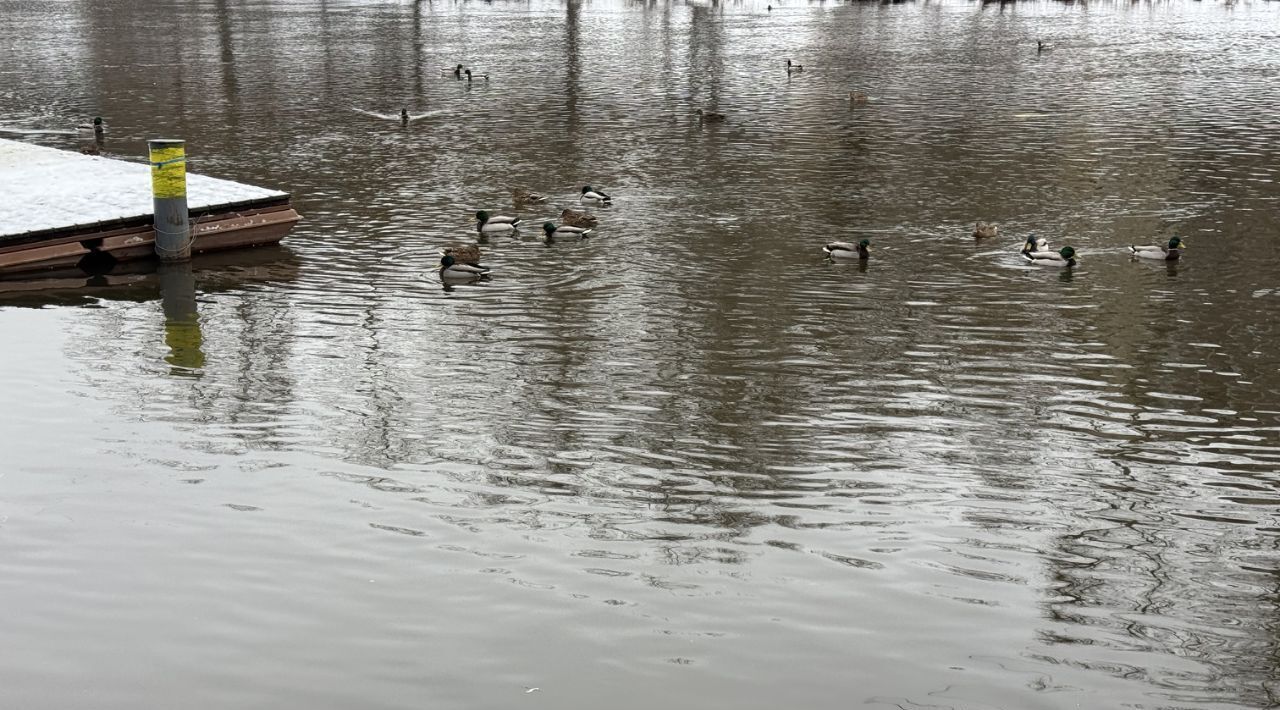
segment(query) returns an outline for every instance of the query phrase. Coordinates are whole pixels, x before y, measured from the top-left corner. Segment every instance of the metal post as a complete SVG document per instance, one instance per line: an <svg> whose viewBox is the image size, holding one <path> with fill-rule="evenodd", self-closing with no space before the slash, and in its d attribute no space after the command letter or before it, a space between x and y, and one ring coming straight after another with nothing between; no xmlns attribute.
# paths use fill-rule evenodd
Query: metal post
<svg viewBox="0 0 1280 710"><path fill-rule="evenodd" d="M189 226L185 173L185 140L157 139L148 141L152 180L154 212L155 251L162 261L184 261L189 259L192 237Z"/></svg>

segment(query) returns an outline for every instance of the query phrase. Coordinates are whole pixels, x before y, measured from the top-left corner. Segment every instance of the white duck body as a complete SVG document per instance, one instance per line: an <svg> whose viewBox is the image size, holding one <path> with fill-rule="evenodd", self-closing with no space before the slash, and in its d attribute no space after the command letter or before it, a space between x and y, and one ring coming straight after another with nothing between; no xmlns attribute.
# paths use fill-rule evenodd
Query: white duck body
<svg viewBox="0 0 1280 710"><path fill-rule="evenodd" d="M1055 268L1064 268L1076 266L1075 250L1069 246L1063 248L1057 252L1024 252L1023 256L1033 265Z"/></svg>
<svg viewBox="0 0 1280 710"><path fill-rule="evenodd" d="M565 225L557 226L553 223L547 221L543 226L544 233L548 240L560 239L564 238L573 239L581 239L589 237L595 230L591 228L577 227Z"/></svg>
<svg viewBox="0 0 1280 710"><path fill-rule="evenodd" d="M1157 260L1174 261L1179 259L1182 251L1186 245L1179 237L1173 237L1166 246L1158 245L1131 245L1129 248L1133 256L1140 258Z"/></svg>
<svg viewBox="0 0 1280 710"><path fill-rule="evenodd" d="M439 273L441 279L447 281L476 281L488 277L490 270L486 267L476 264L468 264L457 262L451 255L445 255L441 260L441 266Z"/></svg>
<svg viewBox="0 0 1280 710"><path fill-rule="evenodd" d="M611 197L605 193L593 189L589 186L584 186L580 199L581 201L599 205L611 205Z"/></svg>
<svg viewBox="0 0 1280 710"><path fill-rule="evenodd" d="M496 216L498 217L491 216L485 211L476 212L477 230L483 234L505 234L516 230L520 220L518 217Z"/></svg>
<svg viewBox="0 0 1280 710"><path fill-rule="evenodd" d="M857 259L868 258L866 252L869 251L869 243L863 244L861 243L857 244L849 242L835 241L827 244L823 247L823 251L830 257L834 259Z"/></svg>
<svg viewBox="0 0 1280 710"><path fill-rule="evenodd" d="M1027 240L1023 245L1021 253L1025 256L1033 258L1047 258L1052 259L1060 256L1058 251L1051 250L1047 240L1042 237L1037 238L1033 235L1029 235Z"/></svg>

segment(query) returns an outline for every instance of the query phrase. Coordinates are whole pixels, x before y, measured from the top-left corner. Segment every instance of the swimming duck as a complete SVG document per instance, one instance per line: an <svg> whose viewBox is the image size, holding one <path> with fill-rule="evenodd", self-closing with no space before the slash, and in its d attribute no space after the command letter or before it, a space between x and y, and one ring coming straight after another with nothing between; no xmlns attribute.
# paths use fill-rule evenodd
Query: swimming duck
<svg viewBox="0 0 1280 710"><path fill-rule="evenodd" d="M439 273L441 279L447 281L459 281L463 282L476 281L488 278L490 270L486 267L470 264L461 263L450 254L447 253L441 257Z"/></svg>
<svg viewBox="0 0 1280 710"><path fill-rule="evenodd" d="M864 103L868 101L868 95L862 92L856 91L851 91L848 95L849 100L854 103Z"/></svg>
<svg viewBox="0 0 1280 710"><path fill-rule="evenodd" d="M489 79L489 73L479 74L473 74L472 69L466 69L465 72L466 78L469 83L473 80L473 77L482 79L487 82Z"/></svg>
<svg viewBox="0 0 1280 710"><path fill-rule="evenodd" d="M409 124L410 117L408 113L407 108L402 108L400 115L401 124L407 126L408 122Z"/></svg>
<svg viewBox="0 0 1280 710"><path fill-rule="evenodd" d="M512 188L512 195L513 199L516 203L531 202L545 202L547 198L540 194L521 188Z"/></svg>
<svg viewBox="0 0 1280 710"><path fill-rule="evenodd" d="M696 112L698 115L700 121L711 122L724 122L727 117L723 113L707 112L700 108Z"/></svg>
<svg viewBox="0 0 1280 710"><path fill-rule="evenodd" d="M80 131L91 132L98 134L105 133L107 126L101 117L94 117L91 123L79 124L76 129Z"/></svg>
<svg viewBox="0 0 1280 710"><path fill-rule="evenodd" d="M450 75L458 79L462 78L463 64L459 64L451 69L441 69L441 75L447 76Z"/></svg>
<svg viewBox="0 0 1280 710"><path fill-rule="evenodd" d="M499 216L491 217L488 212L482 210L476 213L477 229L480 233L505 233L517 230L520 220L518 217Z"/></svg>
<svg viewBox="0 0 1280 710"><path fill-rule="evenodd" d="M1053 49L1053 45L1042 40L1037 40L1037 53L1042 53Z"/></svg>
<svg viewBox="0 0 1280 710"><path fill-rule="evenodd" d="M1034 234L1029 234L1021 249L1021 254L1035 254L1040 253L1055 254L1057 253L1049 250L1048 243L1046 239L1042 237L1037 238Z"/></svg>
<svg viewBox="0 0 1280 710"><path fill-rule="evenodd" d="M581 200L585 202L591 202L600 205L611 205L611 197L605 193L599 191L593 190L590 184L582 187Z"/></svg>
<svg viewBox="0 0 1280 710"><path fill-rule="evenodd" d="M865 260L869 258L869 248L871 244L870 239L862 239L856 245L852 243L839 241L828 243L823 247L823 251L830 257L834 259L847 259L856 258L861 260Z"/></svg>
<svg viewBox="0 0 1280 710"><path fill-rule="evenodd" d="M590 228L568 226L565 225L557 227L553 222L545 222L543 225L543 231L548 242L558 238L571 238L578 239L587 238L594 230Z"/></svg>
<svg viewBox="0 0 1280 710"><path fill-rule="evenodd" d="M1031 263L1038 266L1065 268L1074 267L1077 263L1075 256L1075 251L1072 247L1066 246L1056 253L1052 252L1024 252L1023 256Z"/></svg>
<svg viewBox="0 0 1280 710"><path fill-rule="evenodd" d="M799 64L793 64L792 60L788 58L786 61L786 69L788 73L797 73L803 71L803 66Z"/></svg>
<svg viewBox="0 0 1280 710"><path fill-rule="evenodd" d="M993 238L997 236L998 230L997 225L980 221L976 223L973 235L975 239Z"/></svg>
<svg viewBox="0 0 1280 710"><path fill-rule="evenodd" d="M474 266L480 266L479 262L481 257L479 246L468 244L456 244L445 248L442 254L452 256L458 263L467 264Z"/></svg>
<svg viewBox="0 0 1280 710"><path fill-rule="evenodd" d="M561 223L566 226L592 228L598 225L598 219L594 216L586 212L565 208L560 215Z"/></svg>
<svg viewBox="0 0 1280 710"><path fill-rule="evenodd" d="M1180 237L1175 236L1168 241L1167 246L1157 245L1133 245L1129 247L1133 256L1141 258L1166 260L1167 261L1174 261L1180 258L1182 250L1187 248L1186 243L1182 241Z"/></svg>

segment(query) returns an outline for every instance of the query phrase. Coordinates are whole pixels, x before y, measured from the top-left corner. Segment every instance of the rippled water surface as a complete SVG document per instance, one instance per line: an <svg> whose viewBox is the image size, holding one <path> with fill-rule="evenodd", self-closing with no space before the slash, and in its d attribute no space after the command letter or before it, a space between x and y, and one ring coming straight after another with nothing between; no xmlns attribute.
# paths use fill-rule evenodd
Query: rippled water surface
<svg viewBox="0 0 1280 710"><path fill-rule="evenodd" d="M140 160L148 137L186 137L194 171L289 190L305 219L281 247L78 289L7 286L0 297L0 440L0 706L10 708L960 708L1257 708L1280 695L1280 352L1279 185L1280 3L809 4L507 3L0 1L0 127L23 140L75 150L81 139L61 132L96 114L107 118L106 154ZM482 244L493 280L443 289L434 271L441 246L472 239L471 211L511 211L512 186L548 193L548 204L518 210L532 228ZM616 196L590 241L542 244L537 230L590 183ZM1015 252L1028 231L1081 252L1073 271L1028 269ZM1178 234L1191 245L1179 264L1131 262L1124 246ZM824 263L825 241L871 238L867 265ZM460 61L491 77L468 85L440 72ZM969 236L977 219L999 222L1002 236L978 244ZM696 108L727 113L727 122L699 124Z"/></svg>

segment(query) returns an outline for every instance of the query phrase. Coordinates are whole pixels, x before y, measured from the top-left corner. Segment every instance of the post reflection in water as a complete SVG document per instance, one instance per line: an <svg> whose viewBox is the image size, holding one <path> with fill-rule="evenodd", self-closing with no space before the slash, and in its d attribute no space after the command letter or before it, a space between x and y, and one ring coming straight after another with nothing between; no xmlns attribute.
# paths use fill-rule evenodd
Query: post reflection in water
<svg viewBox="0 0 1280 710"><path fill-rule="evenodd" d="M170 351L164 360L172 366L171 375L200 377L200 369L205 366L205 354L202 349L203 343L196 293L196 282L190 262L159 264L157 271L161 303L164 319L165 342Z"/></svg>
<svg viewBox="0 0 1280 710"><path fill-rule="evenodd" d="M289 190L304 219L275 256L251 252L139 279L116 271L82 296L0 302L0 406L7 465L0 475L0 707L86 707L121 708L194 702L212 707L400 708L737 706L746 707L1247 709L1275 705L1280 507L1280 298L1273 255L1280 141L1271 113L1280 102L1279 4L806 3L460 3L347 1L119 3L9 3L0 27L0 123L41 129L103 114L112 155L141 156L144 136L174 133L201 147L199 172ZM478 241L493 278L478 286L438 281L441 248ZM541 242L536 227L567 208L590 211L600 222L589 240ZM1075 269L1031 268L1017 251L1030 232L1081 253ZM510 237L477 235L471 214L513 208L530 228ZM1160 243L1177 233L1193 246L1176 264L1130 260L1127 245ZM827 263L821 245L867 238L875 245L870 262ZM160 22L184 49L180 72L150 34ZM581 203L586 184L613 194L610 208ZM491 78L467 84L440 70L461 64ZM543 204L511 205L514 187L548 195ZM1000 236L973 240L977 221L998 223ZM698 122L697 108L726 114L725 122ZM73 135L37 139L76 150Z"/></svg>

